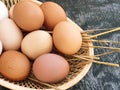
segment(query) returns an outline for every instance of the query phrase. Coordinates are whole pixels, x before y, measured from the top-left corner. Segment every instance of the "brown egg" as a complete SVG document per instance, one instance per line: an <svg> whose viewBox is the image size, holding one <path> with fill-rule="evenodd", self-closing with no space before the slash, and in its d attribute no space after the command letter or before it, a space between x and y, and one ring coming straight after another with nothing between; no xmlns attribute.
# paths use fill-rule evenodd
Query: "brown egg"
<svg viewBox="0 0 120 90"><path fill-rule="evenodd" d="M69 54L67 55L75 54L81 47L82 41L82 37L80 32L75 26L70 23L66 21L61 21L63 22L58 23L55 27L53 31L53 41L55 46L58 50L64 54Z"/></svg>
<svg viewBox="0 0 120 90"><path fill-rule="evenodd" d="M9 19L4 19L0 21L0 39L2 42L4 50L18 50L20 47L22 39L23 39L23 35L21 31L14 22L13 20Z"/></svg>
<svg viewBox="0 0 120 90"><path fill-rule="evenodd" d="M52 54L48 53L49 54L44 54L38 57L33 64L32 71L33 69L33 73L38 80L49 83L56 83L62 80L68 75L69 71L69 65L68 63L63 57L56 54Z"/></svg>
<svg viewBox="0 0 120 90"><path fill-rule="evenodd" d="M13 18L17 25L21 28L26 31L32 31L38 29L42 27L44 21L44 17L43 13L41 9L38 5L31 1L26 1L28 0L24 1L20 1L19 3L15 4L15 6L13 12Z"/></svg>
<svg viewBox="0 0 120 90"><path fill-rule="evenodd" d="M30 69L30 63L26 56L23 54L17 51L11 50L9 50L5 52L1 55L0 60L0 72L2 75L10 80L15 81L19 81L23 80L29 75Z"/></svg>
<svg viewBox="0 0 120 90"><path fill-rule="evenodd" d="M42 4L40 5L42 6L40 6L44 14L45 19L44 23L45 27L49 29L50 30L52 30L55 26L55 25L61 21L67 20L66 19L67 17L65 12L61 6L56 3L52 2L48 1L50 2L45 2Z"/></svg>
<svg viewBox="0 0 120 90"><path fill-rule="evenodd" d="M23 53L29 57L31 59L36 59L39 55L50 52L52 49L53 41L52 43L52 38L48 32L40 30L36 31L34 31L26 35L23 40L21 44L21 48Z"/></svg>

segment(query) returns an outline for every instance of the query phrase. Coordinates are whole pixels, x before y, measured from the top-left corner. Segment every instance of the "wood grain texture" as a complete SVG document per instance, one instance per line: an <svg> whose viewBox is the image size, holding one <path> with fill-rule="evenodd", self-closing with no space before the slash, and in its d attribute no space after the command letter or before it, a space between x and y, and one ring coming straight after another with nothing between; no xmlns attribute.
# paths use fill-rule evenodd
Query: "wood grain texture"
<svg viewBox="0 0 120 90"><path fill-rule="evenodd" d="M67 14L68 17L70 18L80 26L84 29L89 29L106 28L119 27L120 25L120 0L39 0L42 1L52 1L56 2L62 6L65 10ZM69 89L67 90L120 90L120 68L111 67L102 65L94 64L93 65L85 77L77 84ZM120 53L115 53L113 54L112 54L101 57L100 61L106 61L110 62L119 63L120 65ZM120 32L115 32L117 33L114 33L97 38L99 39L103 39L107 40L120 41ZM95 49L95 54L102 53L110 50L104 49ZM116 45L111 43L110 44L106 43L105 46L115 46L120 47L120 45ZM0 90L7 90L7 89L0 87ZM94 43L96 44L94 45L104 45L102 44Z"/></svg>

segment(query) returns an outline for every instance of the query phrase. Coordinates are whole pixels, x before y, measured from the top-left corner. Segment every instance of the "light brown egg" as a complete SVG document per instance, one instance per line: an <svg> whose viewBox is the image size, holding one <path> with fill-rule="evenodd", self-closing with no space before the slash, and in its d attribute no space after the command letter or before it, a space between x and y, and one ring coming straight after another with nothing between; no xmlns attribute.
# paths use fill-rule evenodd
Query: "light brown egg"
<svg viewBox="0 0 120 90"><path fill-rule="evenodd" d="M42 27L44 21L44 17L43 13L41 9L38 5L31 1L25 0L27 1L20 1L19 3L15 4L15 6L13 12L13 19L19 27L26 31L32 31L38 29Z"/></svg>
<svg viewBox="0 0 120 90"><path fill-rule="evenodd" d="M52 49L53 42L52 44L52 38L48 32L40 30L37 31L34 31L26 35L23 40L21 44L21 48L23 53L29 57L31 59L36 59L39 55L50 52Z"/></svg>
<svg viewBox="0 0 120 90"><path fill-rule="evenodd" d="M61 21L67 20L66 19L67 17L65 12L61 6L56 3L52 2L48 1L50 2L45 2L42 4L40 5L42 6L40 6L44 14L45 19L44 23L45 27L49 29L50 30L52 30L55 26L55 25Z"/></svg>
<svg viewBox="0 0 120 90"><path fill-rule="evenodd" d="M27 57L23 54L17 51L11 50L7 50L9 51L6 51L1 55L0 60L0 72L2 75L10 80L15 81L20 81L25 79L29 74L30 70L30 66L31 66L29 61Z"/></svg>
<svg viewBox="0 0 120 90"><path fill-rule="evenodd" d="M81 47L82 41L82 37L80 32L75 26L70 23L66 21L61 21L63 22L58 23L55 27L53 31L53 41L55 46L58 50L64 54L69 54L67 55L75 54Z"/></svg>
<svg viewBox="0 0 120 90"><path fill-rule="evenodd" d="M38 80L49 83L56 83L62 80L67 76L69 72L69 68L70 68L68 63L63 57L56 54L52 54L48 53L46 54L44 54L40 56L34 61L32 69L33 71L33 73Z"/></svg>
<svg viewBox="0 0 120 90"><path fill-rule="evenodd" d="M13 20L9 19L4 19L0 21L0 39L2 42L4 50L18 50L20 48L21 42L23 38L22 32L21 31L16 25Z"/></svg>

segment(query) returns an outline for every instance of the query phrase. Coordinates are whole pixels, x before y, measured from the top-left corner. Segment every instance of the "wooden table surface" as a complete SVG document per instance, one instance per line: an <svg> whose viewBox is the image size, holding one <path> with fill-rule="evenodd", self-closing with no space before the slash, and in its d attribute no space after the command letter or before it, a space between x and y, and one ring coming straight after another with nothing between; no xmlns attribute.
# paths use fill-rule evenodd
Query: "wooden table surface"
<svg viewBox="0 0 120 90"><path fill-rule="evenodd" d="M88 29L99 29L110 28L119 27L120 25L120 0L39 0L42 1L52 1L56 2L62 6L65 10L67 14L68 17L71 18L71 19L85 30ZM103 65L93 64L91 68L85 77L78 83L69 89L67 90L120 90L120 68L112 67ZM111 62L120 64L120 53L114 53L104 56L100 57L100 60L103 61ZM100 39L111 40L116 41L120 41L120 32L116 32L97 38ZM116 44L109 43L101 44L96 43L95 45L99 45L120 47L120 45ZM110 50L106 49L94 49L96 55L97 54L102 53ZM0 90L8 90L8 89L1 87L0 86ZM96 30L96 32L101 32L98 30Z"/></svg>

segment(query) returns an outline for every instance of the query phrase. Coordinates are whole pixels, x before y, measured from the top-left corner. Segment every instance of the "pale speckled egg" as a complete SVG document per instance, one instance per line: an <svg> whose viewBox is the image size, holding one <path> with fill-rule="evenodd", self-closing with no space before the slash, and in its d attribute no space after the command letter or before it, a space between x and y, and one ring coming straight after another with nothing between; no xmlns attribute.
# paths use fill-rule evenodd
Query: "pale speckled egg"
<svg viewBox="0 0 120 90"><path fill-rule="evenodd" d="M44 20L44 16L42 11L40 7L35 3L31 1L25 0L26 1L21 1L16 4L15 5L13 11L13 19L17 25L25 31L33 31L38 29L42 27Z"/></svg>
<svg viewBox="0 0 120 90"><path fill-rule="evenodd" d="M63 22L58 23L55 27L53 31L53 41L55 46L61 53L69 55L75 54L76 52L80 50L82 43L82 37L80 31L72 24L66 21L61 21Z"/></svg>
<svg viewBox="0 0 120 90"><path fill-rule="evenodd" d="M23 80L27 78L30 72L30 69L31 65L29 60L25 55L20 52L13 50L9 50L4 52L3 53L0 58L0 72L2 75L10 80L15 81L19 81Z"/></svg>
<svg viewBox="0 0 120 90"><path fill-rule="evenodd" d="M35 59L40 55L46 53L50 52L52 50L52 46L53 44L51 35L47 32L46 31L38 30L39 31L34 31L26 35L22 41L21 45L21 49L23 53L29 57L29 58L34 60Z"/></svg>
<svg viewBox="0 0 120 90"><path fill-rule="evenodd" d="M56 54L48 53L46 54L44 54L40 56L34 61L32 69L33 71L33 73L38 80L49 83L56 83L61 81L68 75L70 67L69 68L69 63L61 56Z"/></svg>
<svg viewBox="0 0 120 90"><path fill-rule="evenodd" d="M8 10L4 3L1 1L0 2L0 20L7 18L8 18Z"/></svg>
<svg viewBox="0 0 120 90"><path fill-rule="evenodd" d="M2 47L3 49L2 44L2 43L0 39L0 56L2 52Z"/></svg>
<svg viewBox="0 0 120 90"><path fill-rule="evenodd" d="M9 19L4 19L0 21L0 39L2 42L4 50L18 50L20 48L22 39L23 39L23 35L21 31L14 22L13 20Z"/></svg>
<svg viewBox="0 0 120 90"><path fill-rule="evenodd" d="M52 30L53 30L53 29L57 23L60 23L58 22L63 21L67 19L67 18L66 14L64 10L61 6L56 3L48 1L49 2L45 2L42 4L40 6L44 14L45 20L44 21L44 25L47 29Z"/></svg>

